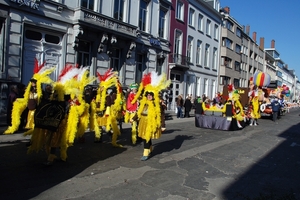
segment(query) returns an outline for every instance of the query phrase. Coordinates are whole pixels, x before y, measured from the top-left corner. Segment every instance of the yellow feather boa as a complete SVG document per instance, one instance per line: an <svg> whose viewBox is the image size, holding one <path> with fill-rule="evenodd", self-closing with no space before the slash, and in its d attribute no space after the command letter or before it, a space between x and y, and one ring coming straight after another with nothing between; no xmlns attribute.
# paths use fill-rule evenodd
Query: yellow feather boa
<svg viewBox="0 0 300 200"><path fill-rule="evenodd" d="M159 97L157 96L154 101L149 101L145 96L140 102L140 106L138 112L138 118L141 118L142 114L143 110L144 112L145 107L147 107L147 123L146 134L144 139L148 142L151 138L151 136L159 129L157 128L161 128L161 110L159 102Z"/></svg>
<svg viewBox="0 0 300 200"><path fill-rule="evenodd" d="M20 123L20 116L25 109L26 109L27 105L27 100L22 98L18 98L13 104L12 115L12 126L9 126L7 130L3 133L6 134L12 134L16 131L18 130Z"/></svg>

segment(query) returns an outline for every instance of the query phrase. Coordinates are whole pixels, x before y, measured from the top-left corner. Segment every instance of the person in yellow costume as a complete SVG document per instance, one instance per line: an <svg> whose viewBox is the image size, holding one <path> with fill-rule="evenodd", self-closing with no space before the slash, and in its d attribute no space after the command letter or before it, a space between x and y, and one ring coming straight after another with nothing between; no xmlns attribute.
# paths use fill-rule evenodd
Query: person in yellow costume
<svg viewBox="0 0 300 200"><path fill-rule="evenodd" d="M111 70L113 69L109 69L102 75L99 73L97 74L100 82L99 86L95 100L91 102L91 124L90 128L95 131L95 142L101 142L102 138L101 135L103 126L109 134L112 130L112 140L111 142L114 147L121 147L123 146L117 143L117 137L121 134L120 130L118 126L118 114L122 111L123 107L123 101L124 101L122 88L119 82L118 77L118 73ZM113 95L108 94L108 89L114 88L116 93L113 98Z"/></svg>
<svg viewBox="0 0 300 200"><path fill-rule="evenodd" d="M250 90L248 94L249 99L250 115L251 117L250 122L250 126L255 125L253 126L257 126L257 121L259 117L260 119L259 104L259 94L257 88L258 87L253 84L253 81L250 81Z"/></svg>
<svg viewBox="0 0 300 200"><path fill-rule="evenodd" d="M137 138L137 126L138 124L137 117L136 117L139 104L139 101L137 101L133 104L131 103L132 101L135 97L137 92L138 86L138 84L134 83L135 84L131 84L130 87L131 90L127 98L126 106L125 123L131 123L131 138L132 144L136 144Z"/></svg>
<svg viewBox="0 0 300 200"><path fill-rule="evenodd" d="M68 122L69 118L68 115L71 114L67 110L69 104L67 99L65 99L66 95L73 97L73 95L78 93L78 83L74 77L78 76L79 69L70 65L68 65L62 70L60 74L57 82L53 83L54 87L54 93L50 96L50 101L53 105L52 109L48 109L44 116L40 116L38 112L36 118L42 120L47 121L51 124L58 123L56 119L50 116L57 115L57 118L60 118L59 124L56 125L57 128L55 130L51 128L47 127L41 127L36 124L35 128L31 130L24 133L24 135L31 135L31 144L28 149L27 153L38 152L44 149L48 155L47 160L44 164L47 165L52 165L54 161L57 157L55 154L57 149L60 148L60 156L61 160L66 161L67 157L67 148L72 145L74 138L76 133L77 127L72 126L75 124ZM74 134L67 128L71 126ZM53 106L59 104L59 107ZM47 115L48 111L53 113L48 114ZM76 122L73 117L72 120Z"/></svg>
<svg viewBox="0 0 300 200"><path fill-rule="evenodd" d="M170 84L170 80L166 80L165 74L158 75L156 72L152 71L152 72L144 75L138 91L135 97L131 103L133 104L138 101L139 97L142 96L138 110L137 115L139 121L138 130L138 136L143 139L144 147L144 151L141 160L144 161L148 160L151 155L152 149L152 139L156 139L160 138L162 132L161 127L161 115L160 96L159 92L167 88Z"/></svg>
<svg viewBox="0 0 300 200"><path fill-rule="evenodd" d="M6 134L12 134L18 130L21 120L20 122L21 115L26 108L27 107L29 107L29 112L28 112L26 128L29 129L33 129L34 127L34 113L37 106L40 102L42 95L42 84L50 84L54 81L48 76L55 70L55 67L51 67L45 66L45 63L39 65L38 61L35 57L34 64L34 74L26 88L24 95L24 98L17 98L13 105L12 116L12 125L8 127L8 129L3 133Z"/></svg>

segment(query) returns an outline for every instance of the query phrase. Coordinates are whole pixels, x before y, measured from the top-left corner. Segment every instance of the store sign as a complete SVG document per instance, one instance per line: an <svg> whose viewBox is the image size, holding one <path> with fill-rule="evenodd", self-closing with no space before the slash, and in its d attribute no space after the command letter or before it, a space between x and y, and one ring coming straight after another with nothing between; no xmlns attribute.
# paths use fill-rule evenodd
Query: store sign
<svg viewBox="0 0 300 200"><path fill-rule="evenodd" d="M149 41L151 45L157 46L161 46L161 44L159 40L158 39L150 38Z"/></svg>
<svg viewBox="0 0 300 200"><path fill-rule="evenodd" d="M38 8L40 4L40 0L12 0L10 1L18 4L20 5L18 6L24 6L22 5L29 7L33 9L38 9Z"/></svg>

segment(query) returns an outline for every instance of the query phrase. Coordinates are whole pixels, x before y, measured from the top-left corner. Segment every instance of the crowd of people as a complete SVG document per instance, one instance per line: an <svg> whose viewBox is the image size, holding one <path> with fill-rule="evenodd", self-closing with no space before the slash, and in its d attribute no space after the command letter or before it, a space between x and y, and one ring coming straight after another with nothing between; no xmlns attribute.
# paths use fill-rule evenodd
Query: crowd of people
<svg viewBox="0 0 300 200"><path fill-rule="evenodd" d="M138 137L144 142L144 151L141 160L143 161L148 160L151 155L152 149L152 139L158 139L166 128L164 120L164 112L166 105L161 93L169 86L170 82L164 74L159 75L155 72L145 74L140 84L134 83L130 85L130 91L124 92L119 80L117 72L109 69L102 75L98 73L96 77L90 76L86 67L67 66L61 71L57 81L53 81L49 76L56 68L39 65L36 59L35 64L34 74L27 86L23 96L18 96L18 91L13 86L10 96L10 108L8 111L7 120L9 127L3 134L12 134L20 129L26 129L25 135L31 135L30 143L28 146L28 153L35 151L45 150L48 156L45 165L52 165L57 156L57 150L60 149L60 159L66 162L67 156L67 149L74 144L74 140L79 140L84 141L84 135L87 129L95 133L95 142L102 142L102 137L105 132L110 136L112 146L117 147L123 147L116 142L118 137L121 133L122 129L121 125L123 121L131 124L131 138L132 144L136 144ZM98 83L96 87L91 86L98 78Z"/></svg>

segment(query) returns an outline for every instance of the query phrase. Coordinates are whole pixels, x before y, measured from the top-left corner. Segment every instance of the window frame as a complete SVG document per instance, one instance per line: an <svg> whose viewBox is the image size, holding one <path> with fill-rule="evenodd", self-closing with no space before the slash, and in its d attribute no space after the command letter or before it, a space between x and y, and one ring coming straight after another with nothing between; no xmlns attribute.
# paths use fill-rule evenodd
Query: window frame
<svg viewBox="0 0 300 200"><path fill-rule="evenodd" d="M201 40L197 40L197 44L196 57L196 65L201 65L201 61L202 61L201 57L202 51L202 46L203 42Z"/></svg>
<svg viewBox="0 0 300 200"><path fill-rule="evenodd" d="M204 66L205 68L209 68L209 62L210 64L209 60L210 48L210 44L206 43L205 45L205 49L204 62Z"/></svg>
<svg viewBox="0 0 300 200"><path fill-rule="evenodd" d="M198 16L198 28L197 26L198 30L198 31L203 32L203 16L204 15L200 14Z"/></svg>
<svg viewBox="0 0 300 200"><path fill-rule="evenodd" d="M149 16L148 18L148 9L149 1L145 0L140 0L139 15L139 22L138 27L139 25L139 30L146 32L147 32L148 20ZM147 7L143 8L141 6L141 2L144 2L146 6ZM141 15L145 15L143 16L141 18ZM144 26L141 25L144 24Z"/></svg>
<svg viewBox="0 0 300 200"><path fill-rule="evenodd" d="M158 31L159 31L158 33L159 37L164 38L166 38L166 23L167 25L166 21L167 19L166 17L168 13L168 9L162 6L160 6L159 12L159 16ZM164 17L161 17L161 13L164 12ZM162 30L162 34L161 31L161 26L163 27ZM163 19L163 23L162 25L162 21Z"/></svg>
<svg viewBox="0 0 300 200"><path fill-rule="evenodd" d="M179 20L184 21L183 16L184 18L184 5L182 1L178 0L177 0L176 7L176 13L175 18Z"/></svg>
<svg viewBox="0 0 300 200"><path fill-rule="evenodd" d="M124 16L125 12L124 11L125 7L125 3L124 0L114 0L113 9L113 18L117 20L122 21L124 20ZM115 13L116 9L116 3L118 3L118 7L117 10L118 16L116 17L115 15L116 11Z"/></svg>
<svg viewBox="0 0 300 200"><path fill-rule="evenodd" d="M194 27L195 25L195 19L194 18L195 14L195 10L192 8L190 8L189 11L189 18L188 25Z"/></svg>
<svg viewBox="0 0 300 200"><path fill-rule="evenodd" d="M187 57L189 62L191 63L193 59L193 55L192 57L193 53L193 42L194 38L192 36L188 36L187 51Z"/></svg>
<svg viewBox="0 0 300 200"><path fill-rule="evenodd" d="M211 36L211 21L212 20L208 19L206 21L206 32L205 32L207 36Z"/></svg>

